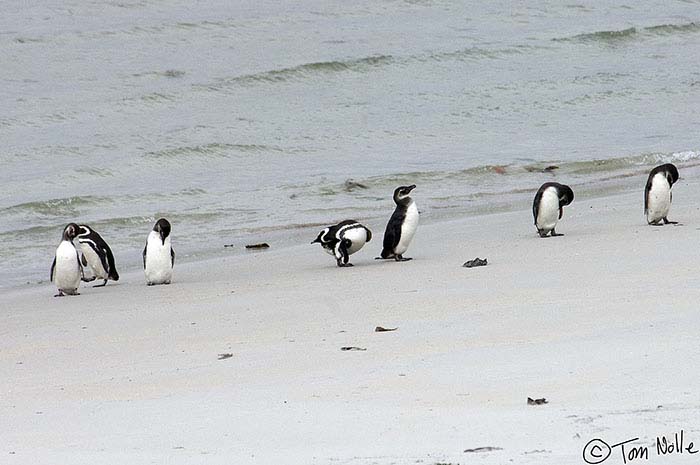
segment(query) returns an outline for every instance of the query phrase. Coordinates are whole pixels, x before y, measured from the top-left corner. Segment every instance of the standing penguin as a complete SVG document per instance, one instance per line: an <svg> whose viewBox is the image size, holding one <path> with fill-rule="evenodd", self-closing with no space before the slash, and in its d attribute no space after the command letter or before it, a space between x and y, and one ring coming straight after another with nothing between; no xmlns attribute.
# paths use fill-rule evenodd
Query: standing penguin
<svg viewBox="0 0 700 465"><path fill-rule="evenodd" d="M115 262L113 254L109 246L98 233L87 225L79 225L80 231L77 237L82 250L82 262L83 266L90 266L94 274L93 278L88 280L83 278L84 281L91 281L97 278L103 279L103 283L92 287L104 287L107 283L108 279L115 281L119 281L119 276L115 266Z"/></svg>
<svg viewBox="0 0 700 465"><path fill-rule="evenodd" d="M393 199L397 206L392 215L386 227L383 243L383 249L379 258L386 259L393 258L397 261L407 261L412 259L403 257L403 253L405 253L408 248L417 228L419 220L419 212L414 200L410 197L410 193L417 185L411 185L409 186L401 186L395 189Z"/></svg>
<svg viewBox="0 0 700 465"><path fill-rule="evenodd" d="M551 231L551 237L564 235L556 233L555 228L558 221L563 215L563 207L570 204L574 198L574 194L572 190L569 186L553 182L547 182L542 185L537 192L533 204L533 210L534 222L540 237L546 237Z"/></svg>
<svg viewBox="0 0 700 465"><path fill-rule="evenodd" d="M61 297L65 295L79 295L78 288L83 275L83 271L78 254L73 242L79 231L79 226L74 223L70 223L64 229L61 242L58 247L51 268L50 276L52 282L54 282L58 289L58 293L54 297Z"/></svg>
<svg viewBox="0 0 700 465"><path fill-rule="evenodd" d="M660 226L664 224L677 224L677 222L669 221L667 217L672 201L672 194L671 190L672 186L679 178L679 174L675 165L669 163L658 166L651 170L645 188L645 214L649 225ZM663 219L663 224L658 223Z"/></svg>
<svg viewBox="0 0 700 465"><path fill-rule="evenodd" d="M372 235L370 230L355 220L345 220L338 224L323 229L312 243L320 243L324 250L335 257L339 267L354 266L349 262L349 256L360 250L365 244L371 240Z"/></svg>
<svg viewBox="0 0 700 465"><path fill-rule="evenodd" d="M161 218L155 224L147 239L146 245L143 251L143 261L147 285L164 284L170 284L172 277L172 273L175 257L175 253L171 246L171 239L170 235L171 227L170 223L165 219Z"/></svg>

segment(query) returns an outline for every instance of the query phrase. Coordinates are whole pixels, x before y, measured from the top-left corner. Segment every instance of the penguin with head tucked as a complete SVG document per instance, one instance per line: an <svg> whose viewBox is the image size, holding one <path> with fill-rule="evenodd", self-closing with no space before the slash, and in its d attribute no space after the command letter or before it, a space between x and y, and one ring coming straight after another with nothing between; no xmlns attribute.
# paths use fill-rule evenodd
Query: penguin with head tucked
<svg viewBox="0 0 700 465"><path fill-rule="evenodd" d="M551 237L564 235L556 233L555 229L556 225L563 215L563 207L568 205L573 201L574 197L573 191L569 186L553 182L547 182L542 185L537 192L533 204L533 209L534 223L540 237L546 237L551 231Z"/></svg>
<svg viewBox="0 0 700 465"><path fill-rule="evenodd" d="M673 185L679 178L679 174L675 165L669 163L658 166L651 170L645 188L644 206L648 224L656 226L660 226L664 224L677 224L677 222L669 221L667 217L669 212L672 200L672 194L671 190Z"/></svg>

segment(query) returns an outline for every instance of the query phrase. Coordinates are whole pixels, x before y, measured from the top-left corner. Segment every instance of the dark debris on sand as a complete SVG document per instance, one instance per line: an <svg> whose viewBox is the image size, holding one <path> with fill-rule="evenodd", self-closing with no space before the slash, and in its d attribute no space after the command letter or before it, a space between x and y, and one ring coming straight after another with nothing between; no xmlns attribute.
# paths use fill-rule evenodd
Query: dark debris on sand
<svg viewBox="0 0 700 465"><path fill-rule="evenodd" d="M399 328L386 328L381 326L377 326L375 329L375 332L388 332L397 330Z"/></svg>
<svg viewBox="0 0 700 465"><path fill-rule="evenodd" d="M477 257L477 258L468 261L463 264L462 266L468 268L483 266L486 266L488 263L486 257L485 259L481 259Z"/></svg>
<svg viewBox="0 0 700 465"><path fill-rule="evenodd" d="M268 243L262 242L264 243L250 244L245 246L246 249L255 250L267 249L271 247Z"/></svg>
<svg viewBox="0 0 700 465"><path fill-rule="evenodd" d="M475 453L488 452L502 450L502 448L498 447L486 446L488 447L479 447L471 449L466 449L465 448L464 453Z"/></svg>

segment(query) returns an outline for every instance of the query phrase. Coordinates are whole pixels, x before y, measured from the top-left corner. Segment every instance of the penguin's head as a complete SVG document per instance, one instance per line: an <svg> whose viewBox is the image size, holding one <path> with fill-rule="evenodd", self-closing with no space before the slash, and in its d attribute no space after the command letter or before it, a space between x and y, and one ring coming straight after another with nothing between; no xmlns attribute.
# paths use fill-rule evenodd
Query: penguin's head
<svg viewBox="0 0 700 465"><path fill-rule="evenodd" d="M79 225L79 230L77 235L79 240L88 236L92 233L92 229L87 225Z"/></svg>
<svg viewBox="0 0 700 465"><path fill-rule="evenodd" d="M410 194L412 190L416 188L416 185L412 185L408 186L400 186L395 189L393 196L394 201L397 205L406 204L410 203Z"/></svg>
<svg viewBox="0 0 700 465"><path fill-rule="evenodd" d="M77 224L73 223L69 223L64 229L63 234L63 240L71 241L72 243L73 239L75 239L79 232L79 228L80 228Z"/></svg>
<svg viewBox="0 0 700 465"><path fill-rule="evenodd" d="M159 233L161 240L164 246L165 239L169 236L171 230L171 226L167 219L161 218L154 224L153 230Z"/></svg>
<svg viewBox="0 0 700 465"><path fill-rule="evenodd" d="M669 163L664 165L663 166L664 170L666 174L666 177L669 183L669 185L673 185L679 178L679 173L675 165Z"/></svg>
<svg viewBox="0 0 700 465"><path fill-rule="evenodd" d="M574 200L574 195L573 191L569 186L565 185L560 185L557 190L558 192L560 208L561 207L568 205Z"/></svg>
<svg viewBox="0 0 700 465"><path fill-rule="evenodd" d="M330 228L325 228L320 232L315 240L311 242L311 244L318 243L323 243L323 240L325 236L330 230Z"/></svg>

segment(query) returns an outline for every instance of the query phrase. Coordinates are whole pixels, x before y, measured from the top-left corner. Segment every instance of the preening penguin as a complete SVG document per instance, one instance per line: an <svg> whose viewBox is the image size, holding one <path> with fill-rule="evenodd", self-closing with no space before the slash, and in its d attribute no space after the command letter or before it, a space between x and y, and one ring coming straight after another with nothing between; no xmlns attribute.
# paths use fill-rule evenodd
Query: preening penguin
<svg viewBox="0 0 700 465"><path fill-rule="evenodd" d="M677 222L669 221L667 217L672 201L672 194L671 189L673 185L679 178L679 174L677 168L671 163L658 166L651 170L645 188L645 214L649 225L660 226L659 222L663 220L663 224L677 224Z"/></svg>
<svg viewBox="0 0 700 465"><path fill-rule="evenodd" d="M555 230L556 225L563 215L563 207L570 204L574 198L574 194L572 190L569 186L553 182L547 182L542 185L537 192L533 204L533 210L534 222L540 237L546 237L551 231L551 236L560 236L564 234L557 234Z"/></svg>
<svg viewBox="0 0 700 465"><path fill-rule="evenodd" d="M403 257L411 242L418 226L419 218L419 212L417 207L410 195L411 191L416 188L416 185L402 186L395 189L393 199L397 206L392 215L386 227L383 243L383 249L379 258L386 259L393 258L397 261L407 261L412 259Z"/></svg>
<svg viewBox="0 0 700 465"><path fill-rule="evenodd" d="M54 282L58 289L58 294L54 297L60 297L66 295L79 295L78 288L83 275L83 271L78 254L73 242L79 231L79 226L74 223L70 223L64 229L62 236L62 240L57 249L51 268L50 276L52 282Z"/></svg>
<svg viewBox="0 0 700 465"><path fill-rule="evenodd" d="M103 279L103 283L92 287L101 287L106 285L108 280L119 281L119 276L115 264L114 256L109 246L99 234L87 225L79 225L79 233L77 237L82 250L82 263L84 267L89 265L94 274L93 278L88 280L83 278L84 281L91 281L97 278Z"/></svg>
<svg viewBox="0 0 700 465"><path fill-rule="evenodd" d="M349 261L349 256L360 250L365 244L371 240L372 235L370 230L355 220L345 220L338 224L323 229L312 243L320 243L324 250L335 257L339 267L349 266L353 266Z"/></svg>
<svg viewBox="0 0 700 465"><path fill-rule="evenodd" d="M146 280L149 286L157 284L170 284L171 280L175 257L175 253L171 246L171 224L165 219L161 217L155 224L147 239L146 245L143 251L143 261Z"/></svg>

